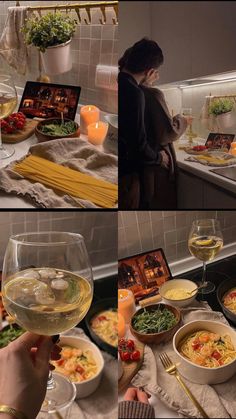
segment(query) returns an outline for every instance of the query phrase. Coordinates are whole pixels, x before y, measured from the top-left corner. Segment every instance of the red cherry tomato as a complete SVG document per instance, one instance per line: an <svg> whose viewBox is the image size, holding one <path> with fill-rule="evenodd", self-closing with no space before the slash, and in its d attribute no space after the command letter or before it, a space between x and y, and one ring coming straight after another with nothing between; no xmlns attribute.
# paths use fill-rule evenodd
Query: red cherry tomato
<svg viewBox="0 0 236 419"><path fill-rule="evenodd" d="M119 340L119 346L124 346L126 343L126 339L122 338Z"/></svg>
<svg viewBox="0 0 236 419"><path fill-rule="evenodd" d="M126 351L122 353L121 359L124 361L129 361L130 359L130 353Z"/></svg>
<svg viewBox="0 0 236 419"><path fill-rule="evenodd" d="M134 341L130 339L127 341L127 345L126 345L128 349L132 349L133 351L134 347Z"/></svg>
<svg viewBox="0 0 236 419"><path fill-rule="evenodd" d="M132 353L131 352L130 359L134 361L138 361L140 358L140 351L136 350Z"/></svg>
<svg viewBox="0 0 236 419"><path fill-rule="evenodd" d="M217 351L215 350L212 354L211 356L215 359L218 360L221 358L221 354Z"/></svg>

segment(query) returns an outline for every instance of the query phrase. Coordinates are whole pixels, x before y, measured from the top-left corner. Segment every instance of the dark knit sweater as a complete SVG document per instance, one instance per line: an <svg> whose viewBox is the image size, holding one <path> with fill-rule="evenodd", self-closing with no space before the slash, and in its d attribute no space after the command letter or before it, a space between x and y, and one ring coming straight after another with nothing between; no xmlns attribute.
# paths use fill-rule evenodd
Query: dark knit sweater
<svg viewBox="0 0 236 419"><path fill-rule="evenodd" d="M118 418L121 419L155 419L155 413L153 407L148 404L143 403L136 401L123 401L119 403L119 409Z"/></svg>
<svg viewBox="0 0 236 419"><path fill-rule="evenodd" d="M147 139L147 138L144 120L145 108L145 99L144 94L134 78L129 74L121 72L118 77L119 93L119 97L118 101L119 107L119 175L121 176L138 171L142 166L152 164L156 165L161 163L162 159L158 149L153 149Z"/></svg>

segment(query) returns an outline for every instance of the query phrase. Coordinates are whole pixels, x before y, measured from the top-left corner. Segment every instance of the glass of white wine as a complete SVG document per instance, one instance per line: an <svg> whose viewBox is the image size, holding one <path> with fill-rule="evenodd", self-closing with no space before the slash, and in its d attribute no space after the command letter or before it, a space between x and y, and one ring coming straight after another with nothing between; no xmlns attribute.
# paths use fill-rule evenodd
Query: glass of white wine
<svg viewBox="0 0 236 419"><path fill-rule="evenodd" d="M52 336L68 330L77 325L85 316L91 305L93 294L93 279L91 266L83 237L79 234L59 232L39 232L22 234L10 237L6 251L3 265L2 286L3 303L10 316L21 326L26 330L41 335ZM49 373L48 390L43 407L44 411L52 412L57 411L69 402L74 392L73 385L69 380L58 374Z"/></svg>
<svg viewBox="0 0 236 419"><path fill-rule="evenodd" d="M8 116L14 111L17 104L17 94L15 86L12 77L8 75L0 73L0 159L10 158L14 153L15 149L11 146L10 147L6 146L3 146L2 142L1 129L1 120Z"/></svg>
<svg viewBox="0 0 236 419"><path fill-rule="evenodd" d="M203 262L203 270L202 281L197 285L203 287L198 291L202 294L207 294L213 292L215 289L215 285L211 282L206 280L206 262L211 261L215 258L221 249L223 245L223 238L220 226L220 222L215 219L204 219L194 221L189 235L188 246L190 253L198 259Z"/></svg>

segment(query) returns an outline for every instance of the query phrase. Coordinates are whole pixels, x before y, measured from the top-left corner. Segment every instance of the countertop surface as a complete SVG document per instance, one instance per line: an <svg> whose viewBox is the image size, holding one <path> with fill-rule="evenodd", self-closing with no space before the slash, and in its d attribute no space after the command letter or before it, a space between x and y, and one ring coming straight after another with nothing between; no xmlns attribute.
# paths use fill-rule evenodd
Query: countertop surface
<svg viewBox="0 0 236 419"><path fill-rule="evenodd" d="M38 141L35 135L33 135L29 138L19 143L12 145L13 144L8 144L9 147L14 147L15 151L13 155L9 158L0 161L0 169L4 168L12 162L20 159L25 156L28 152L31 146L38 143ZM11 194L11 195L4 192L0 190L0 208L9 208L7 209L16 208L36 208L30 201L25 198L16 196ZM80 138L87 142L87 136L82 134L81 133ZM78 112L75 119L80 124L80 117ZM104 151L103 146L96 146L102 151ZM101 119L103 120L104 113L101 111Z"/></svg>
<svg viewBox="0 0 236 419"><path fill-rule="evenodd" d="M179 168L184 170L187 172L213 184L230 192L236 195L236 182L211 172L210 171L211 169L215 169L216 167L209 166L198 163L188 161L184 160L190 156L184 150L180 150L179 147L185 145L187 141L178 140L175 146L177 160ZM205 140L200 140L202 141L197 141L198 144L205 144Z"/></svg>

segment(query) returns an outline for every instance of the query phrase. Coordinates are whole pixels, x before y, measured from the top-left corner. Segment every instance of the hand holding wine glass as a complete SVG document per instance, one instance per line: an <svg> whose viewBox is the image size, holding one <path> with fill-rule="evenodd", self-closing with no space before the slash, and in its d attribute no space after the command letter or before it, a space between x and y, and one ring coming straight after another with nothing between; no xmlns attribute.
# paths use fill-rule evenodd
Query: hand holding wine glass
<svg viewBox="0 0 236 419"><path fill-rule="evenodd" d="M16 323L28 331L41 335L51 336L70 329L77 325L85 316L91 305L93 294L93 280L91 266L82 235L71 233L50 232L48 233L28 233L10 237L5 255L3 267L2 286L3 303L8 313L14 318ZM75 386L66 378L55 373L53 378L51 373L48 382L48 390L45 411L52 411L52 409L58 409L75 395Z"/></svg>
<svg viewBox="0 0 236 419"><path fill-rule="evenodd" d="M206 280L206 262L214 259L217 255L221 249L223 245L223 237L221 232L220 223L217 219L213 219L194 220L189 236L188 245L190 253L198 259L203 262L203 273L202 280L199 286L204 286L200 290L202 294L207 294L213 292L215 288L214 284Z"/></svg>

